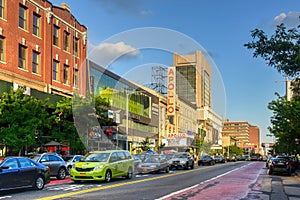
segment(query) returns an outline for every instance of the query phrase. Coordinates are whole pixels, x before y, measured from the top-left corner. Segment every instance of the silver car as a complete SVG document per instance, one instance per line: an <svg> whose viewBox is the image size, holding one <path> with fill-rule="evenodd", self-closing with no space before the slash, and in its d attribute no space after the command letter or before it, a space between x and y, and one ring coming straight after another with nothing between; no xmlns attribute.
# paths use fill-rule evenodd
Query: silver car
<svg viewBox="0 0 300 200"><path fill-rule="evenodd" d="M56 176L57 179L61 180L65 179L65 178L67 174L67 169L65 161L57 154L55 153L45 153L41 154L38 154L32 157L31 159L44 165L49 167L50 169L50 176Z"/></svg>
<svg viewBox="0 0 300 200"><path fill-rule="evenodd" d="M69 156L64 156L63 159L65 160L67 168L68 174L70 174L70 170L74 164L80 160L83 156L84 155L67 155Z"/></svg>

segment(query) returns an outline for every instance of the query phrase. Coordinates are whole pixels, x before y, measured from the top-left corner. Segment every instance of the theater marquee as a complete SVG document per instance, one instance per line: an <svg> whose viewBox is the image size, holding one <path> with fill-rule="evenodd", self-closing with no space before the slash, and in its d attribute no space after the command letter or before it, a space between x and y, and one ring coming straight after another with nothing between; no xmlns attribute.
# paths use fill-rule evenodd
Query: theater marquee
<svg viewBox="0 0 300 200"><path fill-rule="evenodd" d="M175 114L175 110L176 106L175 102L176 94L176 87L175 89L176 81L176 72L175 67L169 67L168 70L168 94L167 111L167 115L170 116L174 116Z"/></svg>

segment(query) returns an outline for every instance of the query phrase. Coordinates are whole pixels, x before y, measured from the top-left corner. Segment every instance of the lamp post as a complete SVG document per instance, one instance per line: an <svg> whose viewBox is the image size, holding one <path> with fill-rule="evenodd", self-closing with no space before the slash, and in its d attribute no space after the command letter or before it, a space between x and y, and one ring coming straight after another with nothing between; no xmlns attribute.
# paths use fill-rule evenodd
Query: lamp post
<svg viewBox="0 0 300 200"><path fill-rule="evenodd" d="M135 92L133 91L129 92L128 90L124 90L126 91L126 150L129 150L128 145L128 137L129 121L129 95L133 94Z"/></svg>
<svg viewBox="0 0 300 200"><path fill-rule="evenodd" d="M129 122L128 124L129 116L128 118L129 112L129 94L126 90L126 150L128 150L128 128Z"/></svg>

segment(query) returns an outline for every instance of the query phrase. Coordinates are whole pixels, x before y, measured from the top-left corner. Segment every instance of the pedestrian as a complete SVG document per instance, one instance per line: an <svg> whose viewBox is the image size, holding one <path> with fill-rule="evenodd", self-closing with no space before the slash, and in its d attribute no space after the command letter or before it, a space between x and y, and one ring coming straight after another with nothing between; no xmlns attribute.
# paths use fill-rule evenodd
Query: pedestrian
<svg viewBox="0 0 300 200"><path fill-rule="evenodd" d="M299 154L298 154L294 156L293 161L294 159L295 169L297 170L299 166L299 157L298 159Z"/></svg>

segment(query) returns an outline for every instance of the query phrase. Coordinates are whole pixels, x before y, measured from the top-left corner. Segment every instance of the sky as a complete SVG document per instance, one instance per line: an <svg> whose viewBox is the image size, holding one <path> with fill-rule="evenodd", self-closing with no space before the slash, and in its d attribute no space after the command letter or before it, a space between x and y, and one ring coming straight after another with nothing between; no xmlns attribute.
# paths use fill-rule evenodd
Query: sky
<svg viewBox="0 0 300 200"><path fill-rule="evenodd" d="M186 54L190 53L197 49L202 50L213 67L213 105L213 109L223 117L233 121L245 121L260 128L261 142L274 142L274 138L266 135L270 133L267 127L271 125L270 120L272 113L267 107L269 102L276 99L275 92L278 92L281 96L285 95L285 77L274 69L268 66L265 61L260 58L253 58L253 51L246 49L243 45L251 41L251 31L257 28L262 30L269 36L273 35L276 25L284 22L288 28L295 27L299 24L300 4L298 0L230 0L226 1L216 0L88 0L81 1L66 0L49 0L54 5L59 6L63 1L69 5L72 13L77 20L88 28L88 42L89 56L97 55L99 64L106 66L109 70L127 79L132 79L137 82L143 84L151 81L151 66L161 66L165 67L173 65L173 53Z"/></svg>

